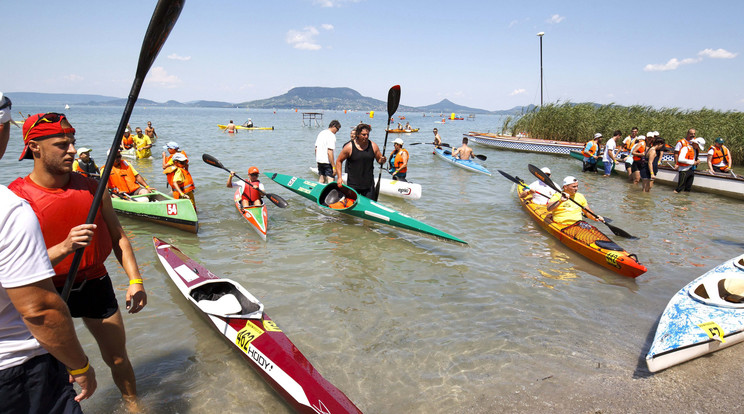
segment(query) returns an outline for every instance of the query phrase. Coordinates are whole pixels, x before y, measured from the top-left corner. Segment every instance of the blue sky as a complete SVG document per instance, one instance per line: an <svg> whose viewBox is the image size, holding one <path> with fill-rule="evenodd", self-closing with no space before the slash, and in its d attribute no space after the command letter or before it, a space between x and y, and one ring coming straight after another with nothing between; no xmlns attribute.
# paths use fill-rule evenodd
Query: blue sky
<svg viewBox="0 0 744 414"><path fill-rule="evenodd" d="M139 97L160 101L214 100L240 102L277 96L296 86L350 87L367 96L385 100L390 85L401 84L403 105L423 106L447 99L466 106L495 110L540 103L539 32L543 32L544 101L594 102L699 109L744 110L744 22L744 2L654 1L449 1L317 0L254 1L244 0L187 0L183 12L147 78ZM126 97L132 84L142 41L156 0L43 2L26 0L2 0L5 51L0 68L0 91L87 93Z"/></svg>

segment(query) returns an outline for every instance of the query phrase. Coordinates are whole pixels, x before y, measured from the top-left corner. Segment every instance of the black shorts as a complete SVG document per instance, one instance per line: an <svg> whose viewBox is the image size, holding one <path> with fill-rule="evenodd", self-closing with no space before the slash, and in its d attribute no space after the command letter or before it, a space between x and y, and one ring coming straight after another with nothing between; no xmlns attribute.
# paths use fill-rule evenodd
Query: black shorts
<svg viewBox="0 0 744 414"><path fill-rule="evenodd" d="M642 163L642 164L639 168L640 175L641 179L646 179L650 180L651 178L651 172L649 168L647 163Z"/></svg>
<svg viewBox="0 0 744 414"><path fill-rule="evenodd" d="M355 188L350 186L352 188L360 195L371 199L375 193L375 187L368 188L362 189Z"/></svg>
<svg viewBox="0 0 744 414"><path fill-rule="evenodd" d="M318 171L319 175L332 177L334 176L333 171L333 167L328 163L317 163Z"/></svg>
<svg viewBox="0 0 744 414"><path fill-rule="evenodd" d="M641 171L640 170L640 166L642 165L642 161L635 161L634 159L633 164L631 164L631 172Z"/></svg>
<svg viewBox="0 0 744 414"><path fill-rule="evenodd" d="M69 298L67 302L71 315L76 318L83 317L94 319L105 319L115 314L118 309L118 304L109 275L108 274L97 279L92 279L73 285ZM62 287L56 289L61 293Z"/></svg>
<svg viewBox="0 0 744 414"><path fill-rule="evenodd" d="M44 354L33 358L20 365L0 370L0 412L5 414L48 413L82 414L80 404L74 400L76 393L68 380L69 376L63 364L49 354Z"/></svg>

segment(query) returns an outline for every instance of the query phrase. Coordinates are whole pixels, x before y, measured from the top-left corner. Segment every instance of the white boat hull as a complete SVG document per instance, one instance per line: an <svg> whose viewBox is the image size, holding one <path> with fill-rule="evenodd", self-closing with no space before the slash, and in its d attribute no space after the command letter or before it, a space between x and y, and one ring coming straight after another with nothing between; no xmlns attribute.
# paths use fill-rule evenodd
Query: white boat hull
<svg viewBox="0 0 744 414"><path fill-rule="evenodd" d="M422 188L420 184L386 178L382 178L382 181L380 185L380 193L389 196L412 200L420 199L422 195ZM309 171L313 172L317 177L319 170L315 167L311 167ZM345 182L347 178L346 172L341 176ZM377 179L375 176L375 183L377 183Z"/></svg>

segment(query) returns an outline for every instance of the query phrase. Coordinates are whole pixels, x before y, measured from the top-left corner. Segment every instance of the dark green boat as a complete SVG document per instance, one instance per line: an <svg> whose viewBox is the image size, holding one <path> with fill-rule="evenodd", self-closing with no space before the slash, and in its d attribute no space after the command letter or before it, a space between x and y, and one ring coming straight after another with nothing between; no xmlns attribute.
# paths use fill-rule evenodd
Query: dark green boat
<svg viewBox="0 0 744 414"><path fill-rule="evenodd" d="M297 177L269 172L264 175L286 188L316 203L322 207L348 214L352 216L431 235L460 243L467 244L465 241L394 210L381 204L360 195L350 188L346 186L339 188L335 181L327 185Z"/></svg>

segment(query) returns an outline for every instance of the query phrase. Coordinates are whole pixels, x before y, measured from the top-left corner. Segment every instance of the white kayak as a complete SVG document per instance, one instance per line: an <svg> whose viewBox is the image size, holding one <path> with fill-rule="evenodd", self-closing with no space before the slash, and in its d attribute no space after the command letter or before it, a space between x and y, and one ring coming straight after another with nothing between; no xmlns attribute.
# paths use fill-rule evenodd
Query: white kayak
<svg viewBox="0 0 744 414"><path fill-rule="evenodd" d="M674 295L661 316L652 345L646 357L648 371L655 372L744 341L744 254L718 266L691 282Z"/></svg>
<svg viewBox="0 0 744 414"><path fill-rule="evenodd" d="M413 183L405 181L395 180L383 177L380 186L380 194L412 200L420 199L422 195L422 188L420 184ZM317 176L318 174L318 169L314 166L309 169ZM346 172L341 176L345 182L347 178ZM377 179L375 176L375 183L377 183Z"/></svg>

